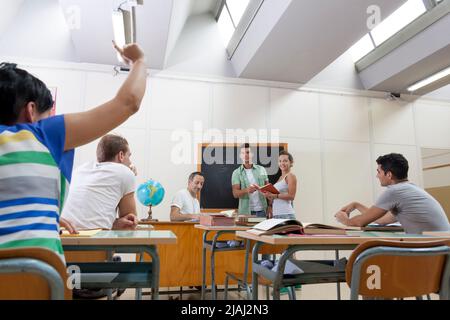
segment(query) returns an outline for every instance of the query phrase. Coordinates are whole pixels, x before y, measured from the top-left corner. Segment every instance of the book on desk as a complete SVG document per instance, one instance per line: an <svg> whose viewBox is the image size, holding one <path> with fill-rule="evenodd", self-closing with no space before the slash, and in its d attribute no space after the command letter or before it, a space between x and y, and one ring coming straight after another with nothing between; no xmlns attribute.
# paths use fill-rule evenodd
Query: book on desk
<svg viewBox="0 0 450 320"><path fill-rule="evenodd" d="M400 232L404 231L404 230L400 223L396 222L396 223L387 224L383 224L371 223L366 226L361 228L363 232L364 231L377 231L396 232Z"/></svg>
<svg viewBox="0 0 450 320"><path fill-rule="evenodd" d="M201 214L200 217L199 221L201 225L210 226L234 226L235 224L235 219L234 217L230 217L225 214L209 213L205 214Z"/></svg>
<svg viewBox="0 0 450 320"><path fill-rule="evenodd" d="M356 230L360 231L362 229L358 227L352 227L331 225L316 223L301 223L300 221L292 219L278 219L269 219L257 224L252 228L247 231L256 235L291 234L313 235L317 234L338 235L346 235L346 232L352 230Z"/></svg>

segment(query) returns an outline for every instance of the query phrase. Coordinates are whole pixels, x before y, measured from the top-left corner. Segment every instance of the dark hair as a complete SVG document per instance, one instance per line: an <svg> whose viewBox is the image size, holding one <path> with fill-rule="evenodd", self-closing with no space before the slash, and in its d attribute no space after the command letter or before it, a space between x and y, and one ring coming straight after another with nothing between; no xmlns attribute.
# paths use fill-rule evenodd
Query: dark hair
<svg viewBox="0 0 450 320"><path fill-rule="evenodd" d="M97 162L108 162L114 159L115 156L121 151L125 153L129 149L127 140L119 135L113 134L109 134L102 137L97 147Z"/></svg>
<svg viewBox="0 0 450 320"><path fill-rule="evenodd" d="M7 63L0 63L0 106L1 110L0 115L0 124L7 125L11 125L16 123L22 110L27 103L32 102L36 104L38 113L44 113L53 107L53 100L50 91L43 82L27 72L27 71L17 68L17 64Z"/></svg>
<svg viewBox="0 0 450 320"><path fill-rule="evenodd" d="M380 165L382 170L386 173L391 172L394 177L399 180L407 179L409 166L407 159L403 155L395 153L391 153L386 155L381 156L375 161Z"/></svg>
<svg viewBox="0 0 450 320"><path fill-rule="evenodd" d="M284 150L282 150L281 152L280 150L279 156L285 155L288 156L289 161L292 163L294 162L293 156L288 152Z"/></svg>
<svg viewBox="0 0 450 320"><path fill-rule="evenodd" d="M190 174L188 180L189 181L193 181L196 176L199 176L204 177L204 175L200 172L194 172Z"/></svg>
<svg viewBox="0 0 450 320"><path fill-rule="evenodd" d="M240 149L250 149L250 153L251 151L253 154L254 149L253 151L253 146L249 143L243 143L240 147Z"/></svg>

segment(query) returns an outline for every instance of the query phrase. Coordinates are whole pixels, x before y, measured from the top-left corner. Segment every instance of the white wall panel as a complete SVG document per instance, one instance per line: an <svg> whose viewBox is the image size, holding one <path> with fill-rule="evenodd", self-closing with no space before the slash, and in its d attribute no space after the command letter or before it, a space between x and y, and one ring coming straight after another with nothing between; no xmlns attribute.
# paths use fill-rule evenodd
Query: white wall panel
<svg viewBox="0 0 450 320"><path fill-rule="evenodd" d="M201 82L184 81L160 79L152 79L149 91L152 103L151 110L149 117L150 129L163 129L170 130L181 129L194 130L194 122L200 122L204 130L209 128L211 97L211 85Z"/></svg>
<svg viewBox="0 0 450 320"><path fill-rule="evenodd" d="M386 143L412 145L415 145L414 118L412 104L410 103L394 101L388 101L380 99L371 99L373 125L374 143Z"/></svg>
<svg viewBox="0 0 450 320"><path fill-rule="evenodd" d="M420 101L416 103L416 114L418 141L421 147L434 148L450 148L450 105L441 105L434 103L428 103Z"/></svg>
<svg viewBox="0 0 450 320"><path fill-rule="evenodd" d="M243 129L267 129L267 115L269 104L269 89L264 87L258 87L242 85L233 85L215 84L213 94L213 127L221 130L238 128Z"/></svg>
<svg viewBox="0 0 450 320"><path fill-rule="evenodd" d="M360 97L333 95L327 94L321 94L320 101L323 123L324 139L353 141L360 142L369 142L369 124L368 99Z"/></svg>
<svg viewBox="0 0 450 320"><path fill-rule="evenodd" d="M319 139L320 135L319 112L319 96L317 93L305 92L300 92L291 90L279 89L271 89L271 95L270 100L271 104L270 111L270 124L272 129L280 129L280 136L300 138L312 138Z"/></svg>
<svg viewBox="0 0 450 320"><path fill-rule="evenodd" d="M372 193L371 176L374 168L369 164L370 160L370 149L369 144L348 142L339 142L327 141L324 146L325 172L325 185L327 198L326 201L325 222L331 223L335 222L334 214L342 207L353 201L357 201L367 205L373 201Z"/></svg>

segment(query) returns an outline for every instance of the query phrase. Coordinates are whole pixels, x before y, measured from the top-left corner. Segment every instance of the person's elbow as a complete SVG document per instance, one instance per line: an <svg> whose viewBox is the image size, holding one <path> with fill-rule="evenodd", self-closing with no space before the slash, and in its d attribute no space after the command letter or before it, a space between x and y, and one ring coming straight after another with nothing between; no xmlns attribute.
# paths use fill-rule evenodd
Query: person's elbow
<svg viewBox="0 0 450 320"><path fill-rule="evenodd" d="M128 112L130 116L138 112L140 108L142 100L142 99L141 95L130 93L125 94L121 93L123 94L119 94L116 98L120 104L121 105L125 107Z"/></svg>
<svg viewBox="0 0 450 320"><path fill-rule="evenodd" d="M352 218L354 219L349 219L347 225L353 227L365 227L368 223L360 219L358 219Z"/></svg>

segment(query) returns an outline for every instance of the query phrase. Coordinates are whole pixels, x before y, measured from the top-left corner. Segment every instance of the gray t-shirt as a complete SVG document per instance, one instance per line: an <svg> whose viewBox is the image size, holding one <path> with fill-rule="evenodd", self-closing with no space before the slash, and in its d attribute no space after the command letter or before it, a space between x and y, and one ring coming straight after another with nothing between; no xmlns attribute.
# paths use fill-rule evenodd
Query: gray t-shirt
<svg viewBox="0 0 450 320"><path fill-rule="evenodd" d="M429 194L424 190L409 182L402 182L393 185L387 186L386 190L376 201L375 206L382 209L390 211L398 220L404 229L406 233L411 233L418 234L424 231L450 231L450 224L441 205Z"/></svg>

